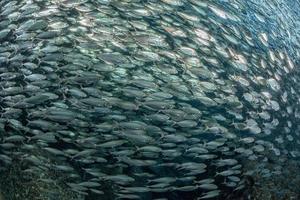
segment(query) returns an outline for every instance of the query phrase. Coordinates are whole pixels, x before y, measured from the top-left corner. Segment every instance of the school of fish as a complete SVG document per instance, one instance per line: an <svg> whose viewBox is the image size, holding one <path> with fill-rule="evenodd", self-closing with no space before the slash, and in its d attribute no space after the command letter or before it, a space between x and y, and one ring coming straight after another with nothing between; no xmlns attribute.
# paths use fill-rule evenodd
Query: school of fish
<svg viewBox="0 0 300 200"><path fill-rule="evenodd" d="M299 94L299 69L296 62L300 55L295 34L296 29L286 23L290 16L279 1L220 0L216 1L196 0L56 0L0 0L0 104L1 108L0 131L0 169L5 170L16 161L27 164L23 174L40 174L47 168L67 176L65 184L73 190L88 199L220 199L227 194L245 189L245 174L252 174L243 170L243 162L265 163L272 157L279 160L282 155L296 160L300 155ZM258 168L266 176L281 174L282 167L275 171L266 170ZM269 11L281 9L282 13L272 17Z"/></svg>

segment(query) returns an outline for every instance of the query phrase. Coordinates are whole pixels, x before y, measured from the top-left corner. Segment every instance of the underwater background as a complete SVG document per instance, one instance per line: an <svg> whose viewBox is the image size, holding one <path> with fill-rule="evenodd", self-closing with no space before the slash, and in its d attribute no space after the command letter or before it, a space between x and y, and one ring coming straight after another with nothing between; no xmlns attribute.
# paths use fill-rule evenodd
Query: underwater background
<svg viewBox="0 0 300 200"><path fill-rule="evenodd" d="M231 200L245 199L269 200L300 199L300 153L299 70L300 2L291 0L16 0L0 0L0 200L113 200L117 199L194 200L208 199Z"/></svg>

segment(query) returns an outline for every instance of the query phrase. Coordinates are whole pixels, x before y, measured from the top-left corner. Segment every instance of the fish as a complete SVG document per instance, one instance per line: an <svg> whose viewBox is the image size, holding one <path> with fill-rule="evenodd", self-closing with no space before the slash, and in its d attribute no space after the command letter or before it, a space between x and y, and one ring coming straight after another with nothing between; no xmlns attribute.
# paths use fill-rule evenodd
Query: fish
<svg viewBox="0 0 300 200"><path fill-rule="evenodd" d="M186 198L184 194L191 194L193 199L228 199L228 195L239 190L248 191L246 178L255 174L267 179L282 173L283 160L299 158L299 127L297 123L299 117L298 64L299 56L297 32L298 17L293 12L296 6L286 1L267 2L223 1L170 0L152 1L79 0L49 1L14 1L2 0L0 4L0 44L0 161L1 169L21 168L22 174L36 176L55 172L56 177L40 177L43 184L52 184L48 192L40 192L44 199L51 198L46 194L59 194L58 187L82 198L95 199L121 199ZM264 164L270 161L278 167L272 171ZM251 164L255 166L251 174L247 168ZM9 194L14 195L11 187Z"/></svg>

